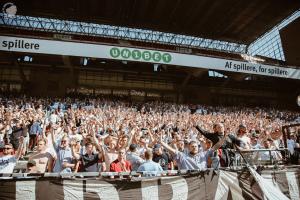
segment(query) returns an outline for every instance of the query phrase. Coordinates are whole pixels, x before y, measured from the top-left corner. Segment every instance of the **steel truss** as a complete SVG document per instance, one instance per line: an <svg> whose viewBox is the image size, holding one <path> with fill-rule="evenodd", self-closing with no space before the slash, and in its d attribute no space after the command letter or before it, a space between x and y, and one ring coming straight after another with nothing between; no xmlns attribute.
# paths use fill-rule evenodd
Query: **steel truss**
<svg viewBox="0 0 300 200"><path fill-rule="evenodd" d="M156 31L124 27L90 23L55 19L35 17L17 15L13 17L10 17L2 13L0 15L0 27L8 27L28 30L49 32L65 34L71 34L92 36L101 37L113 38L127 40L147 42L179 46L183 47L192 48L208 49L228 52L233 53L246 53L246 45L228 42L183 35Z"/></svg>
<svg viewBox="0 0 300 200"><path fill-rule="evenodd" d="M279 31L293 21L300 17L300 10L298 10L282 21L277 25L256 40L248 46L247 50L247 54L252 56L259 55L279 60L285 61L285 58Z"/></svg>

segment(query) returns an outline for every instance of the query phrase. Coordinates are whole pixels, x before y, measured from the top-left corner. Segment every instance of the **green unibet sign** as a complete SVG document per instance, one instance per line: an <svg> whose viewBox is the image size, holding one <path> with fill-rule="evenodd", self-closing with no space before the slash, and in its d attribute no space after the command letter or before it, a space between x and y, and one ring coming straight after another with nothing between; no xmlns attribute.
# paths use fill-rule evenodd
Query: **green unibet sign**
<svg viewBox="0 0 300 200"><path fill-rule="evenodd" d="M114 58L127 59L136 60L136 61L155 62L159 62L170 63L172 59L171 55L168 53L163 53L155 51L142 50L136 49L132 50L125 48L120 48L114 47L110 49L110 56Z"/></svg>

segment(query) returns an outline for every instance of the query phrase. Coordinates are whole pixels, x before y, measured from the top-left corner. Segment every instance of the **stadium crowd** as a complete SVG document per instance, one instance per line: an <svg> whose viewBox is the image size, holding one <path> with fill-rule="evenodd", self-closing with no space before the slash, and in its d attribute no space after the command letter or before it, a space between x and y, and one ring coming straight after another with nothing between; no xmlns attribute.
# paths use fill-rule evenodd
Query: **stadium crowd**
<svg viewBox="0 0 300 200"><path fill-rule="evenodd" d="M0 146L1 150L0 163L0 173L12 173L17 161L28 156L27 173L61 172L65 173L74 172L126 172L135 171L153 175L162 171L174 169L186 170L226 167L231 165L234 153L230 149L245 151L253 149L271 149L276 151L255 153L255 159L262 160L270 160L270 156L275 160L282 160L282 153L278 150L284 146L281 127L291 123L299 116L299 112L261 108L210 106L199 105L195 106L181 104L157 102L133 103L122 100L113 100L101 98L45 98L21 97L15 98L2 96L0 103ZM287 139L287 145L290 155L296 154L295 148L299 148L299 128L292 128Z"/></svg>

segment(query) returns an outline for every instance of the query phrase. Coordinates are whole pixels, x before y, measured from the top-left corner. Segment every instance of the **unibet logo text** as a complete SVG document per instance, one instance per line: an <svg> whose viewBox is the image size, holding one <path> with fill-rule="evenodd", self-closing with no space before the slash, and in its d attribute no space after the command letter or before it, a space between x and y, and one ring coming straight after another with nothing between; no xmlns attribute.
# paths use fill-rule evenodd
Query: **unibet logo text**
<svg viewBox="0 0 300 200"><path fill-rule="evenodd" d="M159 62L170 63L172 59L171 55L168 53L162 53L155 51L140 50L134 49L136 50L130 50L126 48L118 48L114 47L110 49L110 53L111 57L116 58L130 59L132 60L150 62Z"/></svg>

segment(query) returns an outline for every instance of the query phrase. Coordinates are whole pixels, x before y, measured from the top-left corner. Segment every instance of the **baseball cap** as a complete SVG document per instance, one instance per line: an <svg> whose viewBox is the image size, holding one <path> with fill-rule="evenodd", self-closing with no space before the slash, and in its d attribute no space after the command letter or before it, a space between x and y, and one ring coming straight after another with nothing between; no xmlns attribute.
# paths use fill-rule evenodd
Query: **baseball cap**
<svg viewBox="0 0 300 200"><path fill-rule="evenodd" d="M153 147L154 152L155 151L159 149L160 147L161 149L161 145L159 144L155 144Z"/></svg>

